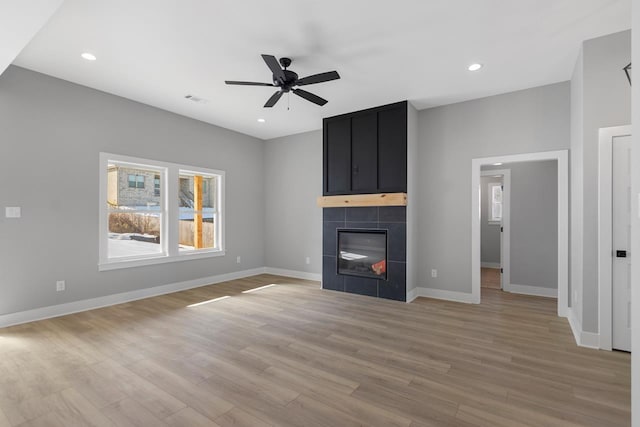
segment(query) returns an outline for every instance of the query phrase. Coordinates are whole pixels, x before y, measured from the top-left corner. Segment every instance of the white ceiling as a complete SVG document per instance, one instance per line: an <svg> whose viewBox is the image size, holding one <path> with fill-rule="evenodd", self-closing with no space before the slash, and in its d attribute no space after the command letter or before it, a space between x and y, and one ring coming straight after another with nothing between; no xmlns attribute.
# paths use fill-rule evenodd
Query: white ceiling
<svg viewBox="0 0 640 427"><path fill-rule="evenodd" d="M0 2L0 75L7 69L26 45L45 24L62 3L63 0L10 0Z"/></svg>
<svg viewBox="0 0 640 427"><path fill-rule="evenodd" d="M67 0L19 56L14 64L264 139L322 128L321 118L406 99L421 109L570 79L580 45L580 41L630 28L631 0L396 0L392 1L350 0L244 0ZM285 95L273 109L261 108L274 89L266 87L225 86L224 79L270 82L270 73L259 54L292 57L292 70L303 76L336 69L342 76L341 80L304 87L330 101L322 108L291 94L289 111ZM470 73L465 68L475 61L486 65L480 72ZM199 105L183 98L189 93L210 101ZM99 58L94 63L83 60L79 55L88 50ZM259 116L267 119L265 124L257 123Z"/></svg>

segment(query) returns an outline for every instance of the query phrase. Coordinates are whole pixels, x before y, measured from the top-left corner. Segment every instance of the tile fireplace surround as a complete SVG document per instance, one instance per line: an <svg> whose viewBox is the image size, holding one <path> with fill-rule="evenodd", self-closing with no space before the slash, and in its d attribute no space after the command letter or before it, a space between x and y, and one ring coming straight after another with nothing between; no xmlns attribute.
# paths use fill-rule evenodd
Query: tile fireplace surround
<svg viewBox="0 0 640 427"><path fill-rule="evenodd" d="M323 209L323 262L322 285L323 289L352 293L401 301L406 301L406 206L381 206L379 207L336 207ZM387 256L387 280L338 274L337 261L337 229L352 229L387 230L388 247Z"/></svg>

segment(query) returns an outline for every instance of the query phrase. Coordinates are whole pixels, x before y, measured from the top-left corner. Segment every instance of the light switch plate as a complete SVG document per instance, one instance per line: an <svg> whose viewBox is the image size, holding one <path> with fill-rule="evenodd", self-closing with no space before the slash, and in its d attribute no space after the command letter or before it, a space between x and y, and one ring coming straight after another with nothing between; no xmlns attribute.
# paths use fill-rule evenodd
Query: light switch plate
<svg viewBox="0 0 640 427"><path fill-rule="evenodd" d="M6 218L20 218L21 216L21 208L19 207L6 207L5 210L5 214Z"/></svg>

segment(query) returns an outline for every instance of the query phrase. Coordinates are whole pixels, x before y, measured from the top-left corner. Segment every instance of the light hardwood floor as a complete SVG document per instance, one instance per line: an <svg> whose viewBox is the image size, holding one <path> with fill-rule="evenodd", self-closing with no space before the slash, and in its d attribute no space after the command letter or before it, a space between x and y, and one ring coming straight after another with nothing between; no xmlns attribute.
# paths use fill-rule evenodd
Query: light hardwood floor
<svg viewBox="0 0 640 427"><path fill-rule="evenodd" d="M500 278L500 270L495 268L486 268L482 267L481 270L481 288L501 289Z"/></svg>
<svg viewBox="0 0 640 427"><path fill-rule="evenodd" d="M482 305L467 305L421 298L409 304L320 290L317 283L264 275L0 330L0 426L136 425L141 426L416 426L624 426L630 424L630 355L577 348L566 320L555 317L555 300L483 290ZM190 304L226 296L230 297L189 309ZM277 284L248 294L241 292L268 284Z"/></svg>

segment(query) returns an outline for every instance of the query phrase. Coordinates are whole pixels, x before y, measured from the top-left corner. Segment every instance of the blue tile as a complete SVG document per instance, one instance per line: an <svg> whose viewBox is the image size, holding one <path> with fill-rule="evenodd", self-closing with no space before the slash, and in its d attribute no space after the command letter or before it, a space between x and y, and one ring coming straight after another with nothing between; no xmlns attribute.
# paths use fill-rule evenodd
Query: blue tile
<svg viewBox="0 0 640 427"><path fill-rule="evenodd" d="M322 288L324 289L340 291L344 291L344 276L337 274L337 261L336 257L327 256L323 256L323 265L322 284Z"/></svg>
<svg viewBox="0 0 640 427"><path fill-rule="evenodd" d="M344 276L344 280L345 286L344 288L345 292L357 294L378 297L378 280L374 279L358 277L354 276Z"/></svg>
<svg viewBox="0 0 640 427"><path fill-rule="evenodd" d="M352 229L350 228L357 229L377 229L378 227L378 223L376 222L351 222L347 221L345 225L346 227L347 228Z"/></svg>
<svg viewBox="0 0 640 427"><path fill-rule="evenodd" d="M388 248L387 259L393 261L406 262L406 243L407 245L406 227L406 223L379 223L379 228L388 230L387 236Z"/></svg>
<svg viewBox="0 0 640 427"><path fill-rule="evenodd" d="M379 222L406 222L406 206L386 206L379 208Z"/></svg>
<svg viewBox="0 0 640 427"><path fill-rule="evenodd" d="M323 208L323 222L330 221L345 221L345 208L339 207L335 208Z"/></svg>
<svg viewBox="0 0 640 427"><path fill-rule="evenodd" d="M324 222L323 225L323 255L330 255L335 256L337 249L337 229L345 226L344 222Z"/></svg>
<svg viewBox="0 0 640 427"><path fill-rule="evenodd" d="M400 301L406 301L406 263L392 262L387 261L387 268L388 272L387 281L379 280L379 297L382 298Z"/></svg>
<svg viewBox="0 0 640 427"><path fill-rule="evenodd" d="M347 208L346 213L346 222L378 222L378 207L356 207L354 208Z"/></svg>

